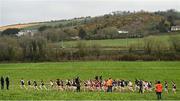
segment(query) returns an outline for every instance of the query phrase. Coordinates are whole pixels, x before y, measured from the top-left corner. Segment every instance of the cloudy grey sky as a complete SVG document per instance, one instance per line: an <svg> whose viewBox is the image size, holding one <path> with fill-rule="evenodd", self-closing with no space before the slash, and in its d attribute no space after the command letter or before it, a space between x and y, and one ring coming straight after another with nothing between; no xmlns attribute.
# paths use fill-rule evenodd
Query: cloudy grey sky
<svg viewBox="0 0 180 101"><path fill-rule="evenodd" d="M83 16L94 16L101 15L109 13L113 11L124 10L137 11L142 9L148 11L166 10L172 8L177 10L180 11L180 0L0 0L0 26L5 25L13 24L30 22L39 21L45 21L59 19L66 19Z"/></svg>

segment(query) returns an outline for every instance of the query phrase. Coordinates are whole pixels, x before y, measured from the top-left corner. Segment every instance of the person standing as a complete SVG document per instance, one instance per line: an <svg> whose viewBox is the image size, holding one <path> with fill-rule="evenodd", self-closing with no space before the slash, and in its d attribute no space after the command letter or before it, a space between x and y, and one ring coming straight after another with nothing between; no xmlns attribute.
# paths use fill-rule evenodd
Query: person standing
<svg viewBox="0 0 180 101"><path fill-rule="evenodd" d="M143 81L141 79L139 82L139 93L143 93Z"/></svg>
<svg viewBox="0 0 180 101"><path fill-rule="evenodd" d="M107 82L107 88L108 86L107 92L112 92L112 85L113 81L110 77Z"/></svg>
<svg viewBox="0 0 180 101"><path fill-rule="evenodd" d="M76 91L79 92L80 92L80 80L78 76L75 80L76 86Z"/></svg>
<svg viewBox="0 0 180 101"><path fill-rule="evenodd" d="M159 82L161 81L157 81L157 84L155 86L155 90L157 97L158 100L161 100L161 96L163 87L161 83Z"/></svg>
<svg viewBox="0 0 180 101"><path fill-rule="evenodd" d="M2 75L1 77L1 90L5 89L4 88L4 79Z"/></svg>
<svg viewBox="0 0 180 101"><path fill-rule="evenodd" d="M6 80L6 87L8 91L9 89L9 83L10 85L9 77L6 77L5 82Z"/></svg>
<svg viewBox="0 0 180 101"><path fill-rule="evenodd" d="M102 85L103 81L102 76L99 77L100 82L100 86L102 90Z"/></svg>

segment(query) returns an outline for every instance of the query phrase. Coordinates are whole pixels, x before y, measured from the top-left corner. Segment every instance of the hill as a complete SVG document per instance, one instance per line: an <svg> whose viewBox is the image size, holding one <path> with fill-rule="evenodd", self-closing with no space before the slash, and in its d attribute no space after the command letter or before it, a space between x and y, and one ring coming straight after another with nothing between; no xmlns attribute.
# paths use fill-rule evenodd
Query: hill
<svg viewBox="0 0 180 101"><path fill-rule="evenodd" d="M38 25L38 23L28 23L26 24L20 24L10 25L4 26L0 26L0 31L7 30L5 29L12 28L16 28L21 29L26 28L32 26L30 27Z"/></svg>
<svg viewBox="0 0 180 101"><path fill-rule="evenodd" d="M92 17L89 16L85 17L61 20L54 20L50 21L33 23L16 25L6 26L0 28L1 30L4 29L14 27L19 28L23 30L39 30L41 27L45 29L40 31L44 33L42 34L50 33L54 35L58 33L58 34L62 34L59 37L58 35L59 40L62 39L62 38L59 38L63 34L63 40L72 40L74 36L75 37L79 37L81 39L88 39L86 40L92 39L90 40L99 39L110 39L125 38L129 37L131 38L138 37L142 37L153 34L164 32L169 32L172 25L179 25L180 19L180 14L178 11L174 10L168 10L164 12L160 11L156 12L147 12L143 11L135 12L129 12L123 11L125 12L119 12L121 11L114 12L100 16ZM79 34L80 31L84 33Z"/></svg>

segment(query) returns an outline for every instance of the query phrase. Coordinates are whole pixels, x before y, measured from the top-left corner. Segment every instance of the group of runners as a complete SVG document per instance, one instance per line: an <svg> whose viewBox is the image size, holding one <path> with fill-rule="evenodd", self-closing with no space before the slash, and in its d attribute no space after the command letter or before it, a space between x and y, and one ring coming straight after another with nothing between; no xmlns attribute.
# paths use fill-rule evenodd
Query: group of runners
<svg viewBox="0 0 180 101"><path fill-rule="evenodd" d="M38 83L35 79L34 81L30 80L24 81L24 79L22 77L19 84L21 89L26 89L26 90L30 89L41 90L50 90L69 91L78 91L76 92L85 91L96 91L113 92L135 92L135 91L140 93L151 92L155 90L155 91L157 95L157 99L161 99L161 94L163 90L167 93L170 91L169 87L169 83L166 81L164 81L164 88L161 82L156 80L154 85L151 81L148 81L135 79L134 83L130 80L117 79L115 80L111 79L111 78L103 80L102 77L103 76L95 76L95 78L93 79L85 80L81 81L79 77L77 77L71 80L70 79L64 80L57 79L55 80L49 80L49 82L45 82L42 80L39 82ZM8 91L9 88L9 83L10 85L9 77L3 78L2 76L1 79L1 89L4 89L5 86L4 86L6 82L6 87ZM172 91L175 95L176 91L176 85L174 81L172 81Z"/></svg>
<svg viewBox="0 0 180 101"><path fill-rule="evenodd" d="M54 89L62 91L81 91L79 90L86 91L94 91L115 92L126 92L128 91L133 92L138 91L139 93L150 92L154 90L155 88L155 86L153 86L159 82L157 81L156 80L154 85L151 81L138 80L137 78L134 82L134 83L130 80L112 80L111 78L104 80L103 81L102 76L97 76L93 79L85 80L81 81L78 76L74 79L70 80L71 79L63 80L58 79L54 80L50 80L50 81L45 83L42 79L38 84L35 80L33 81L29 80L25 82L23 78L20 81L20 87L23 89L28 89L33 88L36 90L52 90ZM164 87L163 87L165 92L167 93L171 90L169 90L169 86L167 81L164 82ZM174 81L172 81L172 89L173 93L176 93L176 85Z"/></svg>

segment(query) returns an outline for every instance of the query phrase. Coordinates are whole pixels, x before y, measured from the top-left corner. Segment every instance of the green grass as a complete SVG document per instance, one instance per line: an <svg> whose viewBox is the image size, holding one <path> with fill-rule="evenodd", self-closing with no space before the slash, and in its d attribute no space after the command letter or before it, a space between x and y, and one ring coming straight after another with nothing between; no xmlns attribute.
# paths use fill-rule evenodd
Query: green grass
<svg viewBox="0 0 180 101"><path fill-rule="evenodd" d="M131 46L143 47L144 43L144 39L145 40L148 38L150 38L161 41L165 46L166 44L166 47L170 47L170 43L169 41L171 36L175 36L180 37L180 33L166 33L163 35L152 35L147 37L141 38L136 38L120 39L113 39L97 40L85 40L81 42L83 42L88 46L92 45L93 44L97 44L103 47L108 48L125 48ZM76 47L76 46L79 41L64 41L63 44L64 47L67 48L72 47ZM60 45L58 46L62 45L62 42L58 42L60 43L55 43L55 45Z"/></svg>
<svg viewBox="0 0 180 101"><path fill-rule="evenodd" d="M4 64L0 64L0 76L9 76L11 81L11 86L9 91L5 90L5 91L0 90L0 99L3 100L7 99L24 100L51 99L49 100L70 99L75 99L94 100L98 99L105 100L113 100L117 99L128 100L134 99L138 100L142 99L151 100L155 100L156 96L154 92L142 94L136 93L138 92L132 93L128 92L124 93L116 92L111 93L99 92L82 92L78 93L74 92L63 92L52 90L54 91L43 91L25 90L21 90L19 86L19 82L22 77L26 80L37 80L38 82L42 79L47 82L52 79L54 80L58 78L63 79L71 79L77 76L80 76L81 80L89 79L94 77L96 75L101 75L105 78L111 77L114 79L119 79L134 80L136 78L142 79L150 81L161 80L161 81L168 80L170 88L172 87L170 83L173 79L177 85L177 89L179 89L180 82L180 61L174 62L119 62L111 62L105 61L103 62L65 62L55 63L57 62L49 63L18 63ZM180 91L178 90L176 95L171 92L168 94L163 93L163 100L173 100L180 99Z"/></svg>

